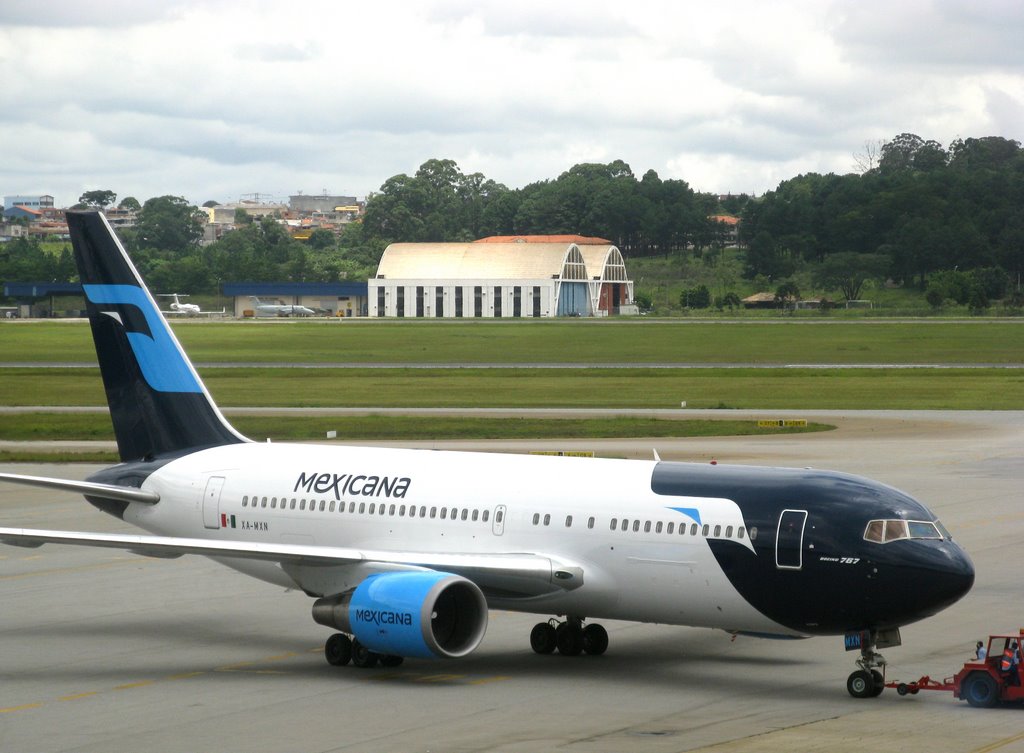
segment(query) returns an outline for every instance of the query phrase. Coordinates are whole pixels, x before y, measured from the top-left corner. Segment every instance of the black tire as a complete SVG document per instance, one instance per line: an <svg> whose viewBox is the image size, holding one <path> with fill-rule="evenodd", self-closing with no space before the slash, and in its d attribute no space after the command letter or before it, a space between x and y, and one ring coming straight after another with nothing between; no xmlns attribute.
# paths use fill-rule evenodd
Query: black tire
<svg viewBox="0 0 1024 753"><path fill-rule="evenodd" d="M961 690L962 697L973 707L984 708L990 708L995 706L999 699L999 689L997 681L988 673L977 671L972 673L964 680Z"/></svg>
<svg viewBox="0 0 1024 753"><path fill-rule="evenodd" d="M900 697L905 696L909 693L909 688L906 683L901 683L897 685L896 691Z"/></svg>
<svg viewBox="0 0 1024 753"><path fill-rule="evenodd" d="M876 697L880 695L885 688L884 676L876 670L871 670L871 673L874 684L874 688L871 694L871 697Z"/></svg>
<svg viewBox="0 0 1024 753"><path fill-rule="evenodd" d="M609 640L607 632L602 625L594 623L586 626L583 630L583 650L586 654L596 656L604 654L608 648Z"/></svg>
<svg viewBox="0 0 1024 753"><path fill-rule="evenodd" d="M859 670L850 674L847 681L847 688L850 695L856 698L864 698L871 697L875 688L875 683L871 673L864 670Z"/></svg>
<svg viewBox="0 0 1024 753"><path fill-rule="evenodd" d="M553 653L556 647L556 632L554 627L548 622L536 624L530 633L530 641L531 647L535 653L544 655Z"/></svg>
<svg viewBox="0 0 1024 753"><path fill-rule="evenodd" d="M382 655L379 660L382 667L391 668L397 667L403 664L404 661L404 657L396 655Z"/></svg>
<svg viewBox="0 0 1024 753"><path fill-rule="evenodd" d="M328 663L333 666L343 666L348 664L352 657L352 640L346 635L341 633L337 633L330 636L326 642L324 647L325 657Z"/></svg>
<svg viewBox="0 0 1024 753"><path fill-rule="evenodd" d="M579 625L568 623L561 623L556 630L556 642L559 653L566 656L577 656L581 654L583 650L583 630Z"/></svg>
<svg viewBox="0 0 1024 753"><path fill-rule="evenodd" d="M352 640L352 655L351 660L353 665L360 668L372 668L376 666L380 657L377 653L371 651L363 645L357 640Z"/></svg>

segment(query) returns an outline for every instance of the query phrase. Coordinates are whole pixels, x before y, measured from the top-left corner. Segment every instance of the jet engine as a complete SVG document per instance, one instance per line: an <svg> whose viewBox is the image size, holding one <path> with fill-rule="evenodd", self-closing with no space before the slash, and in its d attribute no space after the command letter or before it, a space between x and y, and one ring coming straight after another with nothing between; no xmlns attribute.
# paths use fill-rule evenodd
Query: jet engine
<svg viewBox="0 0 1024 753"><path fill-rule="evenodd" d="M488 615L487 603L479 587L461 576L435 571L412 571L370 575L355 590L319 599L313 604L313 618L316 622L350 634L371 651L387 655L427 658L453 658L467 655L479 645L486 630Z"/></svg>

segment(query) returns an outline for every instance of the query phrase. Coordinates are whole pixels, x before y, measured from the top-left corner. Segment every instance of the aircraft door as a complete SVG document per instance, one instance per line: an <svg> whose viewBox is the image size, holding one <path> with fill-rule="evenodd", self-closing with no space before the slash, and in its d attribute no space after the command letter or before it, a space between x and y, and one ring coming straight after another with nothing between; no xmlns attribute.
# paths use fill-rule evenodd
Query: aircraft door
<svg viewBox="0 0 1024 753"><path fill-rule="evenodd" d="M499 505L495 508L492 523L492 531L494 535L501 536L504 531L504 527L506 511L506 505Z"/></svg>
<svg viewBox="0 0 1024 753"><path fill-rule="evenodd" d="M798 570L802 568L802 549L804 530L808 511L802 510L785 510L780 514L776 545L776 560L777 568Z"/></svg>
<svg viewBox="0 0 1024 753"><path fill-rule="evenodd" d="M209 478L205 491L203 501L203 520L205 528L216 529L220 527L219 503L222 489L224 482L224 477L214 476Z"/></svg>

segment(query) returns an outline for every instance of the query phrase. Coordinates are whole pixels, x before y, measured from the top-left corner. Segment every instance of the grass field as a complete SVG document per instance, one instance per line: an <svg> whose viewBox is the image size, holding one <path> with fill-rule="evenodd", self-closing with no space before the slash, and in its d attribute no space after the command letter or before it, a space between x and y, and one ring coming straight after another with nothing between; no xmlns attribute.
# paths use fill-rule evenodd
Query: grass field
<svg viewBox="0 0 1024 753"><path fill-rule="evenodd" d="M204 381L221 406L288 407L593 407L676 408L684 400L690 408L1005 410L1024 409L1024 370L991 368L837 369L625 369L294 369L272 368L230 369L212 367L199 370ZM105 403L100 379L96 368L41 369L43 368L7 368L0 372L0 404L25 406L100 405Z"/></svg>
<svg viewBox="0 0 1024 753"><path fill-rule="evenodd" d="M176 322L173 329L195 362L320 363L616 363L625 366L648 363L741 364L1019 364L1024 362L1024 321L885 321L841 322L824 319L811 321L711 322L667 320L612 319L596 321L381 321L367 320L243 322ZM0 362L96 361L85 322L0 322Z"/></svg>

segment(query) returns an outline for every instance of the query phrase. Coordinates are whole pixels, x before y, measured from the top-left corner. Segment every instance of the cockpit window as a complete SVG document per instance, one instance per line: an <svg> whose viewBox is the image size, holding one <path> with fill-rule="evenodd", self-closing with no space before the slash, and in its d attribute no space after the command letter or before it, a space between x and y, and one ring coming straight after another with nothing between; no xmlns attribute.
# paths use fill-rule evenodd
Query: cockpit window
<svg viewBox="0 0 1024 753"><path fill-rule="evenodd" d="M886 543L903 539L936 539L951 538L940 523L928 521L907 521L896 519L889 520L873 520L868 522L864 535L865 540L877 543Z"/></svg>

